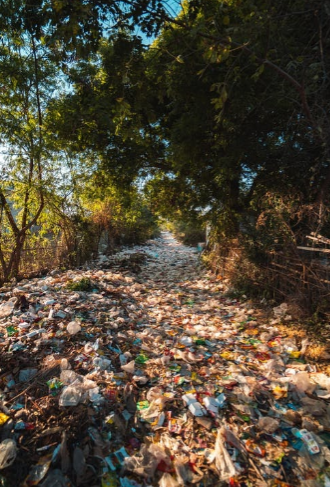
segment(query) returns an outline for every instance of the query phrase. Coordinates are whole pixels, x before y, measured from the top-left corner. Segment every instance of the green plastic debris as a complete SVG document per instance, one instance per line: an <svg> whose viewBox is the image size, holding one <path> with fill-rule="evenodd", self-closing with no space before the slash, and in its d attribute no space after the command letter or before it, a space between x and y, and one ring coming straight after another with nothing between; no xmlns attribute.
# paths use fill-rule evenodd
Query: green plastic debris
<svg viewBox="0 0 330 487"><path fill-rule="evenodd" d="M145 400L143 401L141 401L137 402L137 408L139 411L142 410L149 408L150 404L149 401Z"/></svg>
<svg viewBox="0 0 330 487"><path fill-rule="evenodd" d="M143 354L139 354L135 359L135 362L138 364L142 364L146 363L149 359L146 355L142 353Z"/></svg>

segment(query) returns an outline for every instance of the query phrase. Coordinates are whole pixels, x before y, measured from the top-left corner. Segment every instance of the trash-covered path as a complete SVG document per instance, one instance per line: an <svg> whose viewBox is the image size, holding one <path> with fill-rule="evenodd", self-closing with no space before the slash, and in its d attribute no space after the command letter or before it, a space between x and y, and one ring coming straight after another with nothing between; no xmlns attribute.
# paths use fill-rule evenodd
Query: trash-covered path
<svg viewBox="0 0 330 487"><path fill-rule="evenodd" d="M0 320L1 341L0 486L39 485L43 487L86 486L156 486L165 487L188 486L281 486L330 486L330 406L330 378L303 360L307 342L299 343L282 335L276 327L285 317L285 306L274 309L275 316L266 321L250 303L229 298L224 295L221 282L202 268L196 251L178 244L170 235L165 234L144 246L124 250L110 258L103 256L89 268L52 273L44 278L28 280L1 289Z"/></svg>

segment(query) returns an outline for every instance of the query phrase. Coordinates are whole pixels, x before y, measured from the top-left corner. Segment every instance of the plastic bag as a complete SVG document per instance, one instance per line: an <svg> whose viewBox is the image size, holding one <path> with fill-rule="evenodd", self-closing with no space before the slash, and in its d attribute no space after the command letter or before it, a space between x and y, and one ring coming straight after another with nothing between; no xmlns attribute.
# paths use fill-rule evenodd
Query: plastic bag
<svg viewBox="0 0 330 487"><path fill-rule="evenodd" d="M76 446L73 453L73 468L77 476L78 485L83 479L84 475L86 471L86 462L85 455L82 449L77 446Z"/></svg>
<svg viewBox="0 0 330 487"><path fill-rule="evenodd" d="M17 452L17 448L16 443L14 440L10 439L5 439L4 441L0 443L0 469L3 469L11 465L12 465L16 458Z"/></svg>
<svg viewBox="0 0 330 487"><path fill-rule="evenodd" d="M301 401L303 405L303 410L304 414L306 414L311 415L315 417L319 417L325 415L326 413L326 406L323 401L319 400L315 400L311 398L307 397L303 397Z"/></svg>
<svg viewBox="0 0 330 487"><path fill-rule="evenodd" d="M67 370L71 369L71 366L67 358L62 358L61 361L60 368L61 366L61 371Z"/></svg>
<svg viewBox="0 0 330 487"><path fill-rule="evenodd" d="M267 433L274 433L278 428L280 424L279 420L276 419L268 416L264 417L261 417L258 422L257 425L258 429Z"/></svg>
<svg viewBox="0 0 330 487"><path fill-rule="evenodd" d="M315 385L310 382L309 374L306 372L300 372L298 373L292 377L292 382L296 387L299 392L306 392L310 394L312 394L316 387Z"/></svg>
<svg viewBox="0 0 330 487"><path fill-rule="evenodd" d="M175 480L173 476L168 473L164 473L159 482L159 487L178 487L180 484Z"/></svg>
<svg viewBox="0 0 330 487"><path fill-rule="evenodd" d="M219 474L219 478L223 481L228 482L230 478L236 476L236 470L229 454L224 445L223 436L225 434L225 430L223 427L218 430L215 446L215 465L217 470Z"/></svg>
<svg viewBox="0 0 330 487"><path fill-rule="evenodd" d="M305 355L307 348L308 347L310 343L308 338L307 338L303 340L302 341L301 345L300 354L301 356Z"/></svg>
<svg viewBox="0 0 330 487"><path fill-rule="evenodd" d="M67 330L70 335L74 335L81 331L81 327L80 323L75 321L71 321L67 326Z"/></svg>
<svg viewBox="0 0 330 487"><path fill-rule="evenodd" d="M190 471L186 468L187 462L187 458L183 455L178 455L174 460L174 466L175 470L178 480L179 484L185 486L191 479Z"/></svg>
<svg viewBox="0 0 330 487"><path fill-rule="evenodd" d="M63 384L66 385L72 384L77 378L78 376L78 374L72 370L68 369L63 369L60 375L60 379Z"/></svg>
<svg viewBox="0 0 330 487"><path fill-rule="evenodd" d="M68 406L74 406L78 405L81 400L83 395L82 391L81 386L77 385L71 385L64 388L59 399L59 406L65 407Z"/></svg>
<svg viewBox="0 0 330 487"><path fill-rule="evenodd" d="M66 487L70 484L67 479L59 469L55 469L50 472L40 486L41 487Z"/></svg>
<svg viewBox="0 0 330 487"><path fill-rule="evenodd" d="M146 396L147 400L151 402L157 399L162 398L164 391L159 387L153 387L149 389Z"/></svg>
<svg viewBox="0 0 330 487"><path fill-rule="evenodd" d="M286 303L282 303L282 304L278 306L273 308L273 312L275 317L277 318L281 318L285 316L287 314L288 308L288 304Z"/></svg>
<svg viewBox="0 0 330 487"><path fill-rule="evenodd" d="M128 373L133 374L134 374L135 370L135 361L133 360L124 365L121 365L121 369Z"/></svg>
<svg viewBox="0 0 330 487"><path fill-rule="evenodd" d="M224 436L227 443L235 448L241 452L245 454L246 450L245 446L241 441L229 427L224 427L222 430Z"/></svg>
<svg viewBox="0 0 330 487"><path fill-rule="evenodd" d="M312 375L312 380L321 387L325 389L330 393L330 377L323 373L316 373Z"/></svg>
<svg viewBox="0 0 330 487"><path fill-rule="evenodd" d="M150 453L146 445L143 445L140 451L136 455L129 457L125 458L124 463L124 468L135 473L136 474L143 477L151 477L154 473L157 467L159 460Z"/></svg>
<svg viewBox="0 0 330 487"><path fill-rule="evenodd" d="M27 382L34 378L37 375L38 371L37 369L31 368L26 368L28 369L24 369L20 370L19 375L19 382Z"/></svg>
<svg viewBox="0 0 330 487"><path fill-rule="evenodd" d="M3 303L0 305L0 319L8 317L14 310L15 303L12 301L8 301Z"/></svg>
<svg viewBox="0 0 330 487"><path fill-rule="evenodd" d="M112 365L111 360L107 359L103 357L95 357L93 360L93 365L101 370L108 370L111 366Z"/></svg>

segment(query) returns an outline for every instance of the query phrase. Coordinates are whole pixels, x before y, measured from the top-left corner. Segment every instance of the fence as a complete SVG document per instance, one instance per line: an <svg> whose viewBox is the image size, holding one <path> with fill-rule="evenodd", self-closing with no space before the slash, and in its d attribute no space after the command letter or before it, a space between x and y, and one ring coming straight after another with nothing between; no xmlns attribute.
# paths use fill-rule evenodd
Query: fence
<svg viewBox="0 0 330 487"><path fill-rule="evenodd" d="M19 278L32 276L55 268L60 265L65 259L68 252L67 247L55 241L51 241L48 245L31 247L23 249L20 262L19 274ZM2 269L0 267L0 283L3 282L3 278L4 278ZM10 251L3 253L6 260L10 258Z"/></svg>
<svg viewBox="0 0 330 487"><path fill-rule="evenodd" d="M320 304L324 307L330 296L330 262L323 254L320 250L315 250L315 255L306 255L308 251L301 249L297 249L301 251L297 257L287 256L282 253L278 253L271 255L269 265L265 271L265 276L269 285L273 289L276 296L284 298L291 297L297 301L310 309L317 308ZM327 306L330 308L330 301Z"/></svg>
<svg viewBox="0 0 330 487"><path fill-rule="evenodd" d="M314 247L303 246L281 251L270 251L261 263L253 263L246 255L240 244L236 242L228 248L223 249L219 246L216 250L217 257L211 264L214 270L224 277L228 277L235 287L242 288L260 295L265 293L278 301L289 300L311 312L319 310L330 315L330 248L330 240L323 237L310 236L306 238L312 239ZM321 243L323 248L318 247Z"/></svg>

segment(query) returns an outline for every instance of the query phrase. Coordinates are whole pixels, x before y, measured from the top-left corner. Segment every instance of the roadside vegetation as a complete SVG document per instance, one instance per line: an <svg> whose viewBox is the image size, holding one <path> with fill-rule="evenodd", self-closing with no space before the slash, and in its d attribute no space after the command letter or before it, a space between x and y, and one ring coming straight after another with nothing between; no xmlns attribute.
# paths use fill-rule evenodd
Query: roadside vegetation
<svg viewBox="0 0 330 487"><path fill-rule="evenodd" d="M39 270L52 264L78 265L96 255L100 248L110 252L117 244L141 242L155 234L158 218L171 222L172 230L186 242L194 245L199 242L207 225L210 229L207 261L219 274L229 272L235 285L253 294L282 300L288 297L315 313L326 312L330 283L328 256L330 232L329 221L330 158L329 87L329 5L327 1L316 0L312 5L304 0L270 1L209 0L184 2L170 7L161 1L120 3L110 1L87 2L44 1L22 2L7 0L1 3L0 84L1 165L0 202L0 250L1 280L6 281L32 270L39 258Z"/></svg>

